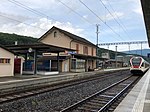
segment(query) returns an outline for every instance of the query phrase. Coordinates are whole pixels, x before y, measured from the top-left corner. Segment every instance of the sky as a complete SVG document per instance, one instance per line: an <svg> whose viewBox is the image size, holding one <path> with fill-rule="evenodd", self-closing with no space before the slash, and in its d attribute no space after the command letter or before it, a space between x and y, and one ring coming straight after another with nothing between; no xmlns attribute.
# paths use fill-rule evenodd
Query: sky
<svg viewBox="0 0 150 112"><path fill-rule="evenodd" d="M97 43L96 24L99 28L98 39L98 43L126 42L139 41L147 41L147 38L143 16L140 0L0 0L0 32L9 33L13 33L21 35L30 36L37 38L39 38L48 30L53 26L57 27L82 37L90 41L95 44ZM128 45L118 45L117 48L118 51L128 51L129 49ZM130 50L140 49L141 45L136 44L130 46ZM115 50L116 46L109 46L109 50ZM142 48L149 48L147 44L142 44ZM104 48L108 48L108 46L98 46Z"/></svg>

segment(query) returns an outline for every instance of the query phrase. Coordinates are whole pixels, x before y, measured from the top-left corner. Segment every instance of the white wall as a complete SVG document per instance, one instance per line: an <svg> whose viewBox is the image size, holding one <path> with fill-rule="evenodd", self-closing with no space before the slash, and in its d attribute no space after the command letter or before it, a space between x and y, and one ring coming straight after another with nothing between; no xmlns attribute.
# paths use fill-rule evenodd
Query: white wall
<svg viewBox="0 0 150 112"><path fill-rule="evenodd" d="M13 75L14 69L14 54L13 54L10 52L0 47L0 58L9 58L10 59L10 63L0 63L0 77L7 76L13 76L14 74Z"/></svg>

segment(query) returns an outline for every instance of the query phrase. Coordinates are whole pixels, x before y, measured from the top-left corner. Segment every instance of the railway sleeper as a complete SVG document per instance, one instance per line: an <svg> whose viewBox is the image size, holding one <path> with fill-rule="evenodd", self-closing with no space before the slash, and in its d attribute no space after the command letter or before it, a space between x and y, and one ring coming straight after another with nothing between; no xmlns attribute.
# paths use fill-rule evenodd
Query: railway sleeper
<svg viewBox="0 0 150 112"><path fill-rule="evenodd" d="M111 111L111 112L115 110L113 108L109 108L108 111L108 112Z"/></svg>
<svg viewBox="0 0 150 112"><path fill-rule="evenodd" d="M7 96L6 99L14 99L14 97L12 96Z"/></svg>
<svg viewBox="0 0 150 112"><path fill-rule="evenodd" d="M106 98L104 97L109 98L113 98L114 96L102 94L103 95L98 95L101 97Z"/></svg>
<svg viewBox="0 0 150 112"><path fill-rule="evenodd" d="M19 95L12 95L17 98L22 96Z"/></svg>
<svg viewBox="0 0 150 112"><path fill-rule="evenodd" d="M124 87L117 87L119 88L114 88L113 92L112 90L111 90L104 93L103 92L103 94L107 93L105 94L112 94L113 95L114 94L115 95L119 93L119 92L123 90ZM114 91L115 89L115 93Z"/></svg>
<svg viewBox="0 0 150 112"><path fill-rule="evenodd" d="M91 100L91 102L98 103L107 103L108 101L103 100L99 101L101 100Z"/></svg>
<svg viewBox="0 0 150 112"><path fill-rule="evenodd" d="M110 96L114 96L118 93L117 92L115 93L109 92L111 93L107 92L104 94Z"/></svg>
<svg viewBox="0 0 150 112"><path fill-rule="evenodd" d="M0 98L0 102L6 101L8 99L4 98Z"/></svg>
<svg viewBox="0 0 150 112"><path fill-rule="evenodd" d="M80 107L92 108L96 109L100 108L100 105L95 105L87 104L87 103L83 105ZM104 105L103 103L102 107Z"/></svg>
<svg viewBox="0 0 150 112"><path fill-rule="evenodd" d="M101 103L91 102L87 102L87 104L97 106L103 106L103 105L107 103L105 102L106 103Z"/></svg>
<svg viewBox="0 0 150 112"><path fill-rule="evenodd" d="M97 112L97 109L93 109L84 107L78 107L77 110L73 111L76 112Z"/></svg>
<svg viewBox="0 0 150 112"><path fill-rule="evenodd" d="M110 101L111 98L107 97L95 97L97 98L92 98L100 101Z"/></svg>
<svg viewBox="0 0 150 112"><path fill-rule="evenodd" d="M83 110L81 111L83 112L83 111L88 112L90 111L91 112L91 110L95 112L96 112L103 106L99 107L101 106L96 106L86 105L84 106L78 107L77 110ZM88 110L89 111L87 111L87 110Z"/></svg>
<svg viewBox="0 0 150 112"><path fill-rule="evenodd" d="M130 84L127 83L123 83L119 84L119 86L126 86Z"/></svg>

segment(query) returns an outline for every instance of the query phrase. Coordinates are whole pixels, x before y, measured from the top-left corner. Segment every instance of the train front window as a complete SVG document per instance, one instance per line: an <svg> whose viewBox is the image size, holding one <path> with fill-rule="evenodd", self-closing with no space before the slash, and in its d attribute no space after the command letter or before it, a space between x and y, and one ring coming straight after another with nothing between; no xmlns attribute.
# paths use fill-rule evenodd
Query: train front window
<svg viewBox="0 0 150 112"><path fill-rule="evenodd" d="M141 62L141 58L133 58L132 61L132 65L135 66L139 66Z"/></svg>

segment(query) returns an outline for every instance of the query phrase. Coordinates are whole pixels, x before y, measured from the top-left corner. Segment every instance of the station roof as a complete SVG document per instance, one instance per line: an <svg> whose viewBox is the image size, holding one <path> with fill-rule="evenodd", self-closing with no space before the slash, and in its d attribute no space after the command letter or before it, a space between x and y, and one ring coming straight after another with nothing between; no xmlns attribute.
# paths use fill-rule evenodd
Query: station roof
<svg viewBox="0 0 150 112"><path fill-rule="evenodd" d="M7 51L8 51L13 54L18 55L16 53L9 49L8 49L2 45L0 45L1 48L6 50Z"/></svg>
<svg viewBox="0 0 150 112"><path fill-rule="evenodd" d="M10 45L4 46L8 49L11 50L16 53L21 54L23 54L29 52L28 50L30 49L35 50L35 48L38 52L39 53L44 53L49 52L54 53L65 52L66 50L69 51L76 51L73 49L66 48L50 45L42 43L35 43L33 44L19 45Z"/></svg>
<svg viewBox="0 0 150 112"><path fill-rule="evenodd" d="M95 59L104 60L108 60L105 58L101 58L97 56L93 56L80 54L74 54L75 57L83 59Z"/></svg>
<svg viewBox="0 0 150 112"><path fill-rule="evenodd" d="M61 29L54 26L49 30L45 33L45 34L41 36L38 40L39 41L43 39L50 33L54 30L57 30L61 32L74 40L85 43L92 46L97 47L96 45L89 41L84 38L81 37L71 33L67 31Z"/></svg>
<svg viewBox="0 0 150 112"><path fill-rule="evenodd" d="M149 44L149 48L150 46L150 0L141 0L142 7L143 13L145 24L147 35L148 40Z"/></svg>

